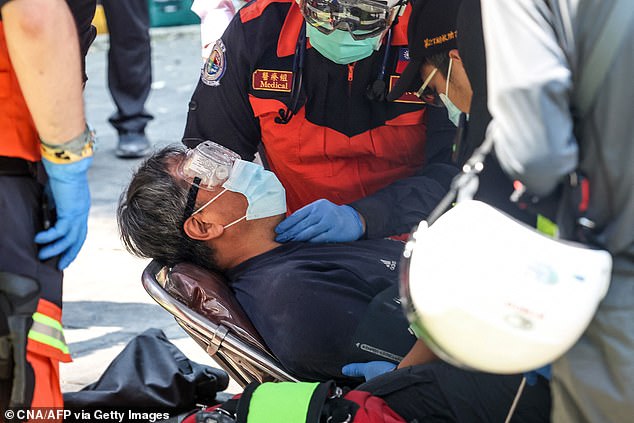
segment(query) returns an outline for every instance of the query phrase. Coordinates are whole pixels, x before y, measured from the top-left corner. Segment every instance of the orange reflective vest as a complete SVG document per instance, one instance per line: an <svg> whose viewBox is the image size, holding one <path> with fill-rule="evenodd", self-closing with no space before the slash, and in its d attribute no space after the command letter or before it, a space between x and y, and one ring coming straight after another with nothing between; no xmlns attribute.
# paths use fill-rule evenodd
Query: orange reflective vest
<svg viewBox="0 0 634 423"><path fill-rule="evenodd" d="M10 61L2 22L0 20L0 156L23 158L30 161L37 161L41 160L39 144L39 138L33 121L21 91L17 78Z"/></svg>

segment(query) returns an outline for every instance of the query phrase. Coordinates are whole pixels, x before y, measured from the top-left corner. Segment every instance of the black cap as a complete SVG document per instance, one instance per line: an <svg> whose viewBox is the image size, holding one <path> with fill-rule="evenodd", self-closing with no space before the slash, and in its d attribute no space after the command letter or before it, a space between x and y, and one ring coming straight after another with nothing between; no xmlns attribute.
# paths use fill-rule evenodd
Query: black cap
<svg viewBox="0 0 634 423"><path fill-rule="evenodd" d="M387 101L392 101L400 97L406 92L417 91L422 84L420 76L420 69L426 58L439 53L457 48L457 17L460 4L460 0L415 0L408 24L408 35L409 63L392 89L387 96Z"/></svg>

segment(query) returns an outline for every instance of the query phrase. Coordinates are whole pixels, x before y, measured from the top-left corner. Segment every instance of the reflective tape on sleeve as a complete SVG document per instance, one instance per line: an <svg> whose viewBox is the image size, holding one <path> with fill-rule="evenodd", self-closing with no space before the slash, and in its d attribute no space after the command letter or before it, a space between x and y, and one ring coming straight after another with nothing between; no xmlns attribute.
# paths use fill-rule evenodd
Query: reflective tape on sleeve
<svg viewBox="0 0 634 423"><path fill-rule="evenodd" d="M69 349L65 340L61 323L50 317L38 312L33 314L33 324L29 332L28 337L36 341L50 346L61 351L63 354L69 354Z"/></svg>

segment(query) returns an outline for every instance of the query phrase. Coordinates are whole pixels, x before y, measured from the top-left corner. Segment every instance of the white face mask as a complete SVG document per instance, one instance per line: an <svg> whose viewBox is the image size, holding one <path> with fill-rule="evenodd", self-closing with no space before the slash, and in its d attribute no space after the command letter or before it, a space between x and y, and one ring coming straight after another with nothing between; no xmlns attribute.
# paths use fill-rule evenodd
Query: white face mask
<svg viewBox="0 0 634 423"><path fill-rule="evenodd" d="M222 184L223 190L212 198L206 203L193 212L192 215L198 213L218 199L223 194L227 191L237 192L242 194L247 198L248 204L246 214L242 217L224 226L225 229L245 219L250 220L278 215L286 212L286 206L285 191L282 185L277 178L272 172L266 170L261 166L251 162L240 160L236 160L232 168L229 178Z"/></svg>
<svg viewBox="0 0 634 423"><path fill-rule="evenodd" d="M446 86L445 93L440 93L439 97L445 106L447 110L450 121L457 127L459 124L460 118L462 111L450 100L448 95L449 91L449 82L451 74L452 66L452 59L450 58L449 66L446 81Z"/></svg>
<svg viewBox="0 0 634 423"><path fill-rule="evenodd" d="M215 196L210 200L192 213L192 216L200 212L215 201L216 200L223 194L228 190L225 187L220 193ZM245 219L247 215L245 215L240 218L235 220L232 222L228 224L223 226L224 229L227 229L232 226Z"/></svg>

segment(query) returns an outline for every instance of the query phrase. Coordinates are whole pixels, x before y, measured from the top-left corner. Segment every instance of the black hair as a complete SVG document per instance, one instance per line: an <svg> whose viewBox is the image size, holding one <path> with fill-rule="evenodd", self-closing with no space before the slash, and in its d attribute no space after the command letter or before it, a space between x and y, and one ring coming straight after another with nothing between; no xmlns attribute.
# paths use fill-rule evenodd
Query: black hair
<svg viewBox="0 0 634 423"><path fill-rule="evenodd" d="M185 234L183 227L183 217L186 206L188 188L183 184L179 184L168 171L169 164L184 157L185 152L182 147L169 146L151 155L136 171L127 189L121 194L117 211L117 219L120 237L127 250L137 256L156 259L169 266L185 261L190 262L211 270L218 270L214 257L214 252L205 242L192 239Z"/></svg>
<svg viewBox="0 0 634 423"><path fill-rule="evenodd" d="M449 68L450 59L449 55L449 51L442 51L444 52L434 54L426 58L427 63L438 69L438 70L446 79L448 74Z"/></svg>

